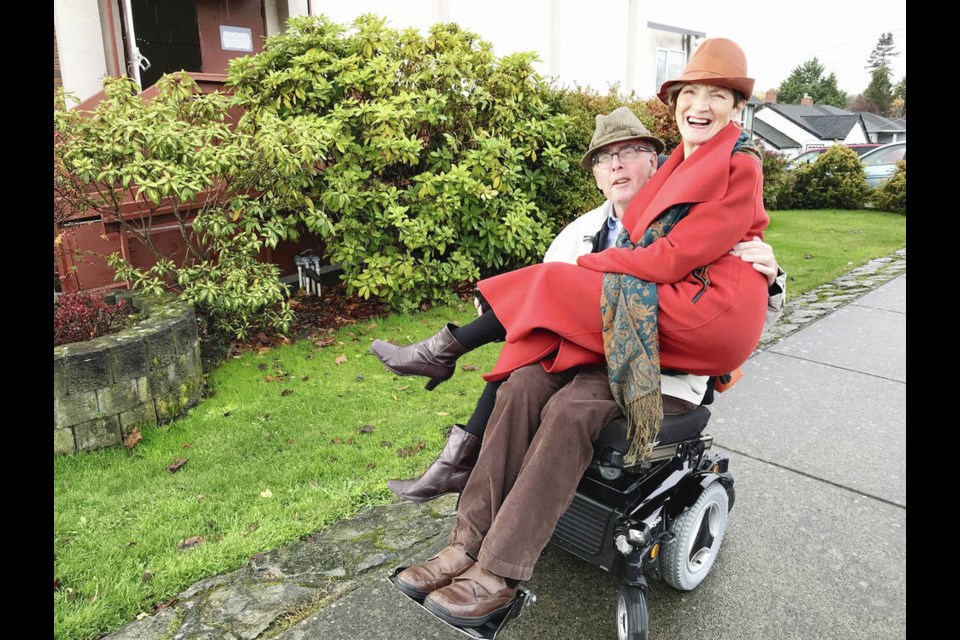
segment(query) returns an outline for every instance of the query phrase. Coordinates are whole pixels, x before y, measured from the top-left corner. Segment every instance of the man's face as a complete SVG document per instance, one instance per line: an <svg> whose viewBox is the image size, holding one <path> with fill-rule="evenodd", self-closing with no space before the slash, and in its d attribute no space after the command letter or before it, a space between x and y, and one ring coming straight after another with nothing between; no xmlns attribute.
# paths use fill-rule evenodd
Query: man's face
<svg viewBox="0 0 960 640"><path fill-rule="evenodd" d="M657 154L653 145L647 140L635 139L610 144L600 148L594 156L594 161L600 159L601 163L593 165L593 172L598 187L613 204L617 217L621 216L627 205L640 189L654 173L657 167ZM632 160L623 160L618 153L629 148L640 150ZM607 154L612 154L612 158L606 158Z"/></svg>

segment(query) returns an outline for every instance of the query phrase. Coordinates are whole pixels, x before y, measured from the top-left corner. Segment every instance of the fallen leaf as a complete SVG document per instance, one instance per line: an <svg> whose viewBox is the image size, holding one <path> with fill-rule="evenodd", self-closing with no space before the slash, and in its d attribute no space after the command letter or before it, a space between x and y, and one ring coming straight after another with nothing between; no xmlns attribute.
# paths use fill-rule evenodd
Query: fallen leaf
<svg viewBox="0 0 960 640"><path fill-rule="evenodd" d="M363 381L364 379L364 377L363 376L358 374L355 379L357 381Z"/></svg>
<svg viewBox="0 0 960 640"><path fill-rule="evenodd" d="M814 259L814 255L808 253L804 255L804 259L811 260L809 259Z"/></svg>
<svg viewBox="0 0 960 640"><path fill-rule="evenodd" d="M204 537L201 535L197 535L184 540L180 543L179 548L183 549L190 548L194 547L200 544L204 541Z"/></svg>
<svg viewBox="0 0 960 640"><path fill-rule="evenodd" d="M167 602L159 605L158 605L153 608L154 614L162 610L170 607L177 604L179 601L178 597Z"/></svg>
<svg viewBox="0 0 960 640"><path fill-rule="evenodd" d="M184 466L189 460L184 458L179 458L169 465L167 468L170 473L174 473Z"/></svg>
<svg viewBox="0 0 960 640"><path fill-rule="evenodd" d="M322 338L314 342L314 345L320 348L323 348L332 345L336 340L335 336L331 336L327 338Z"/></svg>
<svg viewBox="0 0 960 640"><path fill-rule="evenodd" d="M376 463L372 462L366 466L367 471L368 470L372 470L376 468Z"/></svg>
<svg viewBox="0 0 960 640"><path fill-rule="evenodd" d="M295 442L294 441L292 438L288 438L286 441L286 444L291 445Z"/></svg>
<svg viewBox="0 0 960 640"><path fill-rule="evenodd" d="M134 426L126 437L124 437L123 444L126 449L130 450L136 446L142 439L142 435L136 426Z"/></svg>
<svg viewBox="0 0 960 640"><path fill-rule="evenodd" d="M393 442L384 440L385 441L381 441L380 446L383 447L389 447L393 446Z"/></svg>
<svg viewBox="0 0 960 640"><path fill-rule="evenodd" d="M301 382L305 382L305 381L309 380L309 376L304 376L301 378Z"/></svg>
<svg viewBox="0 0 960 640"><path fill-rule="evenodd" d="M341 355L336 358L335 358L334 362L337 366L338 365L342 364L348 361L348 357L345 355Z"/></svg>
<svg viewBox="0 0 960 640"><path fill-rule="evenodd" d="M136 541L128 541L125 546L129 548L137 545Z"/></svg>
<svg viewBox="0 0 960 640"><path fill-rule="evenodd" d="M137 614L136 619L137 620L141 620L150 617L150 614L149 614L145 612L141 612Z"/></svg>
<svg viewBox="0 0 960 640"><path fill-rule="evenodd" d="M142 582L148 582L153 579L153 574L151 570L148 569L148 570L143 573L141 577Z"/></svg>
<svg viewBox="0 0 960 640"><path fill-rule="evenodd" d="M266 382L273 382L276 380L273 376L268 374L264 378Z"/></svg>
<svg viewBox="0 0 960 640"><path fill-rule="evenodd" d="M249 525L248 524L247 530L251 532L257 530L259 526L257 522L254 522Z"/></svg>
<svg viewBox="0 0 960 640"><path fill-rule="evenodd" d="M342 439L338 437L335 437L331 439L331 443L334 444L342 444Z"/></svg>
<svg viewBox="0 0 960 640"><path fill-rule="evenodd" d="M374 431L374 426L369 424L367 424L362 426L359 430L360 433L370 433Z"/></svg>
<svg viewBox="0 0 960 640"><path fill-rule="evenodd" d="M436 412L434 413L438 416L448 416L449 414L448 412L444 412L440 411L441 412Z"/></svg>
<svg viewBox="0 0 960 640"><path fill-rule="evenodd" d="M378 324L374 322L372 322L367 325L368 330L369 329L373 329L378 327Z"/></svg>
<svg viewBox="0 0 960 640"><path fill-rule="evenodd" d="M199 501L204 501L205 499L205 495L203 494L198 494L197 499Z"/></svg>
<svg viewBox="0 0 960 640"><path fill-rule="evenodd" d="M268 366L264 363L261 363L257 364L257 369L260 370L265 370L267 367Z"/></svg>
<svg viewBox="0 0 960 640"><path fill-rule="evenodd" d="M288 388L289 389L284 389L281 394L282 398L288 396L293 393L293 390Z"/></svg>
<svg viewBox="0 0 960 640"><path fill-rule="evenodd" d="M260 493L261 498L271 498L273 494L272 493L268 488Z"/></svg>
<svg viewBox="0 0 960 640"><path fill-rule="evenodd" d="M58 591L62 588L62 584L60 579L55 578L54 581L54 591Z"/></svg>
<svg viewBox="0 0 960 640"><path fill-rule="evenodd" d="M424 441L421 439L415 447L404 447L397 451L397 456L402 458L403 457L408 457L423 450L426 446Z"/></svg>
<svg viewBox="0 0 960 640"><path fill-rule="evenodd" d="M469 365L463 365L462 368L463 371L475 371L479 368L475 365L471 365L467 364Z"/></svg>
<svg viewBox="0 0 960 640"><path fill-rule="evenodd" d="M233 411L228 411L223 414L224 417L228 417L231 416L232 412Z"/></svg>
<svg viewBox="0 0 960 640"><path fill-rule="evenodd" d="M183 448L192 448L193 444L189 442L185 443L182 443L181 446Z"/></svg>
<svg viewBox="0 0 960 640"><path fill-rule="evenodd" d="M406 385L398 388L397 391L402 391L406 390L410 388L410 385Z"/></svg>

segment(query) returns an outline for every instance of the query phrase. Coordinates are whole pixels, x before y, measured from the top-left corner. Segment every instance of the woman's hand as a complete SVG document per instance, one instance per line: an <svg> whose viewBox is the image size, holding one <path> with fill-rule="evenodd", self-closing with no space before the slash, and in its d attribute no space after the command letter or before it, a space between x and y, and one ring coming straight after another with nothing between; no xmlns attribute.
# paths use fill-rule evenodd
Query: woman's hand
<svg viewBox="0 0 960 640"><path fill-rule="evenodd" d="M773 285L779 271L779 266L776 261L772 247L755 236L751 241L737 243L729 253L746 261L752 263L753 268L767 277L768 287Z"/></svg>

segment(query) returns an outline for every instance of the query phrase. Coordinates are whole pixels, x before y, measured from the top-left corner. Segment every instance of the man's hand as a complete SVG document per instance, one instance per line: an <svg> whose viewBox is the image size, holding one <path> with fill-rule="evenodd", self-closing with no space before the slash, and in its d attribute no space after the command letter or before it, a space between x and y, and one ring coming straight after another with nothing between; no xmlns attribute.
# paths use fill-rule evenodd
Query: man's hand
<svg viewBox="0 0 960 640"><path fill-rule="evenodd" d="M773 285L779 271L779 266L776 261L772 247L758 238L754 237L751 241L737 243L733 248L730 253L735 256L739 257L743 260L752 263L753 268L766 276L768 281L768 287Z"/></svg>

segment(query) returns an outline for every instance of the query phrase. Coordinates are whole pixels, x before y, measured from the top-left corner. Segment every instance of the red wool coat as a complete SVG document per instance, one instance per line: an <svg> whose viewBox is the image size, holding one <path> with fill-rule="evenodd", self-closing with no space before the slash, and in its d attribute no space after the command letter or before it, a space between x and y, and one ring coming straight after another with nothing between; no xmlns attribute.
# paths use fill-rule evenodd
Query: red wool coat
<svg viewBox="0 0 960 640"><path fill-rule="evenodd" d="M735 243L761 236L770 219L763 206L763 170L755 157L744 154L730 155L741 129L732 123L685 160L681 145L627 206L622 222L635 244L658 215L675 204L696 203L667 236L642 249L613 248L579 257L578 264L542 263L479 281L477 286L507 331L504 347L492 371L483 377L487 382L504 378L517 368L540 361L547 371L560 372L576 366L605 363L600 305L603 272L626 273L658 284L660 358L662 367L699 375L721 375L736 369L750 356L762 333L768 297L767 279L748 263L728 254ZM708 265L706 285L691 275L697 267ZM556 350L551 360L544 359Z"/></svg>

